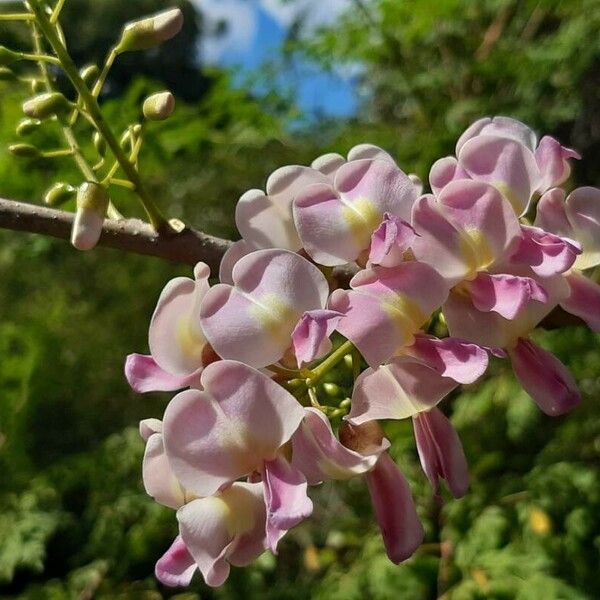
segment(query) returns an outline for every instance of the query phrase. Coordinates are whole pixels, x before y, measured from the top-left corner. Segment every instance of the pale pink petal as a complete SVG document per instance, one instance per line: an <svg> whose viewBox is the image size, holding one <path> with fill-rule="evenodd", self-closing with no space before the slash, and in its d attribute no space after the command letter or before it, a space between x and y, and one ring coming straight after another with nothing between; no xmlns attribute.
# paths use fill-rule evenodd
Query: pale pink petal
<svg viewBox="0 0 600 600"><path fill-rule="evenodd" d="M457 433L449 421L439 409L433 407L432 411L422 412L413 417L413 423L418 453L422 467L429 480L435 493L437 493L439 483L439 479L444 479L454 497L459 498L465 495L469 485L469 478L468 467L463 448Z"/></svg>
<svg viewBox="0 0 600 600"><path fill-rule="evenodd" d="M570 175L571 168L568 161L569 158L581 159L581 157L576 151L562 146L557 140L550 136L544 136L540 141L539 145L535 151L535 158L541 173L542 178L539 186L538 191L542 193L551 188L559 185L565 181Z"/></svg>
<svg viewBox="0 0 600 600"><path fill-rule="evenodd" d="M576 261L575 268L582 269L590 268L600 264L600 189L592 187L580 187L571 192L566 201L566 208L569 220L573 227L575 233L573 237L581 244L584 252Z"/></svg>
<svg viewBox="0 0 600 600"><path fill-rule="evenodd" d="M436 370L417 360L410 357L400 357L392 359L389 363L375 369L369 368L358 377L354 387L351 410L348 419L354 425L377 419L401 419L410 417L424 410L429 410L444 398L447 394L458 386L457 382L450 378L441 376Z"/></svg>
<svg viewBox="0 0 600 600"><path fill-rule="evenodd" d="M404 254L411 246L416 235L414 230L410 224L395 216L386 213L383 221L371 236L371 241L369 255L369 265L379 265L387 267L391 267L395 266L403 261Z"/></svg>
<svg viewBox="0 0 600 600"><path fill-rule="evenodd" d="M421 179L418 175L413 173L409 173L408 176L414 187L416 191L416 196L418 197L423 193L424 187L423 183Z"/></svg>
<svg viewBox="0 0 600 600"><path fill-rule="evenodd" d="M391 155L378 146L368 143L364 143L354 146L348 153L348 161L354 161L368 159L385 159L395 164L395 162Z"/></svg>
<svg viewBox="0 0 600 600"><path fill-rule="evenodd" d="M258 249L248 242L242 239L231 244L221 259L219 270L219 282L232 285L233 283L232 274L233 268L238 261L243 257Z"/></svg>
<svg viewBox="0 0 600 600"><path fill-rule="evenodd" d="M152 356L158 365L164 370L176 376L186 376L191 375L204 365L203 356L205 351L206 341L200 323L200 304L209 288L208 280L210 273L208 266L199 262L194 271L195 280L183 277L174 278L164 288L160 296L149 327L149 344Z"/></svg>
<svg viewBox="0 0 600 600"><path fill-rule="evenodd" d="M566 211L566 194L564 190L559 188L554 188L544 193L539 200L537 207L536 218L534 224L537 227L560 236L570 238L574 236L574 232Z"/></svg>
<svg viewBox="0 0 600 600"><path fill-rule="evenodd" d="M185 503L185 494L183 488L175 476L172 470L167 457L165 453L162 434L156 433L149 437L146 444L142 467L143 482L146 493L153 498L160 504L172 508L177 509Z"/></svg>
<svg viewBox="0 0 600 600"><path fill-rule="evenodd" d="M336 153L329 153L316 158L311 164L311 168L319 171L333 180L335 173L346 161L344 157Z"/></svg>
<svg viewBox="0 0 600 600"><path fill-rule="evenodd" d="M238 229L245 240L257 248L282 248L294 251L299 250L302 246L295 229L292 213L292 204L295 197L300 191L311 184L327 182L327 177L317 170L302 166L285 166L275 171L268 179L265 193L260 190L250 190L241 197L237 204L235 218Z"/></svg>
<svg viewBox="0 0 600 600"><path fill-rule="evenodd" d="M228 483L262 468L263 461L273 459L280 447L290 439L304 417L304 410L291 394L268 377L244 364L232 361L219 361L208 366L200 378L203 391L189 390L178 394L167 406L163 420L164 442L169 462L176 476L185 488L200 496L211 495Z"/></svg>
<svg viewBox="0 0 600 600"><path fill-rule="evenodd" d="M163 556L157 562L155 568L155 573L156 577L163 585L171 587L188 586L191 582L193 576L197 569L197 565L180 536L177 536L173 543Z"/></svg>
<svg viewBox="0 0 600 600"><path fill-rule="evenodd" d="M589 278L577 272L567 274L566 278L570 288L570 293L569 297L561 302L561 306L568 312L577 316L584 320L593 331L600 334L600 285Z"/></svg>
<svg viewBox="0 0 600 600"><path fill-rule="evenodd" d="M336 311L324 309L319 309L305 312L301 319L292 333L292 341L295 355L299 365L305 364L313 361L328 353L332 347L331 341L329 339L331 335L336 328L340 320L345 315Z"/></svg>
<svg viewBox="0 0 600 600"><path fill-rule="evenodd" d="M494 311L506 319L512 320L518 316L531 301L546 303L548 299L548 295L542 286L536 281L529 277L522 277L504 274L479 273L477 277L466 285L471 297L473 304L477 310L485 312Z"/></svg>
<svg viewBox="0 0 600 600"><path fill-rule="evenodd" d="M267 522L266 529L268 546L272 552L276 554L277 544L283 534L297 525L312 514L313 505L307 494L307 482L303 473L279 454L277 457L264 463L264 494L267 511Z"/></svg>
<svg viewBox="0 0 600 600"><path fill-rule="evenodd" d="M519 339L516 347L509 351L514 373L527 393L532 397L542 411L551 416L561 415L571 410L579 403L581 398L574 378L565 366L552 354L536 345L528 339Z"/></svg>
<svg viewBox="0 0 600 600"><path fill-rule="evenodd" d="M375 513L382 535L387 554L391 561L397 564L407 559L415 552L422 542L424 537L424 531L418 517L408 482L390 456L384 452L380 457L374 469L365 475Z"/></svg>
<svg viewBox="0 0 600 600"><path fill-rule="evenodd" d="M156 433L162 433L162 423L159 419L153 418L148 418L140 421L139 426L139 431L140 435L144 442L147 442L150 437L151 436Z"/></svg>
<svg viewBox="0 0 600 600"><path fill-rule="evenodd" d="M156 362L151 355L144 355L135 353L127 356L125 364L125 375L129 384L135 392L142 393L156 391L171 391L185 388L193 384L199 376L198 372L188 376L179 376L173 375L162 369Z"/></svg>
<svg viewBox="0 0 600 600"><path fill-rule="evenodd" d="M347 448L338 441L333 432L329 421L320 410L312 408L306 408L303 422L292 438L293 452L292 464L304 474L309 485L315 485L326 480L345 480L368 471L374 467L379 455L390 446L386 439L372 455L365 456Z"/></svg>
<svg viewBox="0 0 600 600"><path fill-rule="evenodd" d="M459 164L473 179L491 184L499 190L511 205L515 213L519 216L526 212L532 193L539 188L541 177L533 152L515 140L491 135L479 135L466 142L462 147L458 156Z"/></svg>
<svg viewBox="0 0 600 600"><path fill-rule="evenodd" d="M536 227L521 226L522 237L515 252L511 257L511 261L529 265L535 273L541 276L549 276L563 273L571 268L582 251L580 245L573 240L560 237Z"/></svg>
<svg viewBox="0 0 600 600"><path fill-rule="evenodd" d="M472 383L484 374L488 365L488 355L486 350L474 344L453 338L438 339L432 336L422 334L415 336L415 342L404 349L404 353L424 363L442 376L450 378L459 383L464 384Z"/></svg>
<svg viewBox="0 0 600 600"><path fill-rule="evenodd" d="M262 484L235 483L218 495L194 500L178 510L177 514L181 536L189 552L193 557L207 584L212 587L221 586L226 580L230 571L229 561L233 562L236 555L236 547L241 546L238 563L246 564L263 553L264 545L256 543L252 540L264 540L265 514L264 502L262 498ZM253 549L254 556L249 556L245 549Z"/></svg>
<svg viewBox="0 0 600 600"><path fill-rule="evenodd" d="M533 152L537 144L537 138L535 132L525 124L513 118L501 116L496 116L492 118L486 117L481 119L472 124L461 136L458 141L456 147L457 156L464 144L469 140L478 135L491 135L514 140Z"/></svg>
<svg viewBox="0 0 600 600"><path fill-rule="evenodd" d="M437 195L446 185L452 181L462 179L470 179L467 173L460 167L456 158L451 156L438 159L432 166L429 175L429 181L432 191Z"/></svg>
<svg viewBox="0 0 600 600"><path fill-rule="evenodd" d="M274 249L253 252L238 261L233 270L234 286L223 284L213 286L205 296L201 309L201 324L207 338L217 354L222 357L243 361L258 368L277 362L291 345L291 335L304 312L324 308L327 300L329 288L324 276L315 265L299 255L288 251Z"/></svg>

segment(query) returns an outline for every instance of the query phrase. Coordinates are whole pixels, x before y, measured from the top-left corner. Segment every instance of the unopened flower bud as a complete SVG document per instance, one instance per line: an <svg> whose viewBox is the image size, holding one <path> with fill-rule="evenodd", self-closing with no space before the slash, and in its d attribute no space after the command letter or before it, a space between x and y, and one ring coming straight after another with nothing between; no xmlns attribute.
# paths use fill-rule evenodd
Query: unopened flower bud
<svg viewBox="0 0 600 600"><path fill-rule="evenodd" d="M143 104L143 113L146 119L154 121L166 120L173 112L175 105L175 100L171 92L167 91L156 93L146 98Z"/></svg>
<svg viewBox="0 0 600 600"><path fill-rule="evenodd" d="M38 95L26 101L23 105L23 111L28 117L43 119L47 118L55 114L58 115L66 113L70 109L71 105L64 95L58 92L49 92Z"/></svg>
<svg viewBox="0 0 600 600"><path fill-rule="evenodd" d="M41 121L38 119L33 119L27 118L21 120L18 124L16 128L16 133L21 137L27 136L37 129L41 125Z"/></svg>
<svg viewBox="0 0 600 600"><path fill-rule="evenodd" d="M35 158L41 155L39 149L30 144L20 143L11 145L8 148L10 153L17 157L24 158Z"/></svg>
<svg viewBox="0 0 600 600"><path fill-rule="evenodd" d="M44 195L44 202L50 206L60 206L73 197L76 190L73 186L63 182L59 182L50 187Z"/></svg>
<svg viewBox="0 0 600 600"><path fill-rule="evenodd" d="M17 78L16 74L9 68L7 67L0 67L0 81L15 81Z"/></svg>
<svg viewBox="0 0 600 600"><path fill-rule="evenodd" d="M21 57L20 53L13 51L9 49L4 46L0 46L0 66L6 66L10 65L19 60Z"/></svg>
<svg viewBox="0 0 600 600"><path fill-rule="evenodd" d="M121 52L144 50L154 47L172 38L181 30L183 23L183 15L180 9L174 8L140 20L129 23L125 26L120 40L116 48L116 52L120 54Z"/></svg>
<svg viewBox="0 0 600 600"><path fill-rule="evenodd" d="M104 157L106 153L107 148L105 139L100 135L97 130L93 135L93 143L95 148L97 152L100 157Z"/></svg>
<svg viewBox="0 0 600 600"><path fill-rule="evenodd" d="M80 70L80 75L84 82L89 86L94 83L98 76L99 76L100 72L99 68L95 65L91 64L84 67Z"/></svg>
<svg viewBox="0 0 600 600"><path fill-rule="evenodd" d="M102 228L109 202L108 196L104 187L98 183L94 182L85 182L79 188L77 192L77 209L71 232L71 242L74 247L80 250L88 250L93 248L97 243L102 232Z"/></svg>

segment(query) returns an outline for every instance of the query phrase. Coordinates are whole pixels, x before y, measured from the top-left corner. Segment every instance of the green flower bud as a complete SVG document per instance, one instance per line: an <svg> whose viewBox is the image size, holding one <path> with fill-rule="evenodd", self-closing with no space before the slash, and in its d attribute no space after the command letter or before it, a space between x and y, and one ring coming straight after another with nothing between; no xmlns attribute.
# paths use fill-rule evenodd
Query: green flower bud
<svg viewBox="0 0 600 600"><path fill-rule="evenodd" d="M23 105L23 112L28 116L34 118L44 119L56 114L57 115L64 114L70 110L71 104L60 92L48 92L39 95L26 101Z"/></svg>
<svg viewBox="0 0 600 600"><path fill-rule="evenodd" d="M0 66L8 66L21 59L21 54L17 52L13 51L9 49L4 46L0 46Z"/></svg>
<svg viewBox="0 0 600 600"><path fill-rule="evenodd" d="M7 67L0 67L0 81L15 81L17 78L16 74L9 68Z"/></svg>
<svg viewBox="0 0 600 600"><path fill-rule="evenodd" d="M339 396L341 391L340 387L336 384L334 383L328 382L323 384L323 388L326 394L332 397L334 397Z"/></svg>
<svg viewBox="0 0 600 600"><path fill-rule="evenodd" d="M44 202L50 206L59 206L71 199L76 191L74 187L63 182L59 182L50 187L44 195Z"/></svg>
<svg viewBox="0 0 600 600"><path fill-rule="evenodd" d="M95 65L91 64L84 67L80 71L80 75L84 82L89 86L93 84L96 80L100 73L99 68Z"/></svg>
<svg viewBox="0 0 600 600"><path fill-rule="evenodd" d="M21 120L18 124L16 128L16 133L21 137L26 136L33 132L41 125L41 121L38 119L33 119L27 118Z"/></svg>
<svg viewBox="0 0 600 600"><path fill-rule="evenodd" d="M40 156L40 151L34 146L30 144L21 143L10 145L8 149L10 153L17 157L24 158L35 158Z"/></svg>
<svg viewBox="0 0 600 600"><path fill-rule="evenodd" d="M132 129L134 135L139 136L142 130L142 128L141 124L138 123L134 125Z"/></svg>
<svg viewBox="0 0 600 600"><path fill-rule="evenodd" d="M120 40L115 49L118 54L128 51L132 51L145 50L156 46L172 38L181 30L183 23L183 15L180 9L174 8L140 20L129 23L124 27Z"/></svg>
<svg viewBox="0 0 600 600"><path fill-rule="evenodd" d="M102 228L109 202L109 198L105 188L97 182L85 182L79 188L77 192L77 209L71 232L71 242L74 247L80 250L88 250L93 248L97 243L102 232Z"/></svg>
<svg viewBox="0 0 600 600"><path fill-rule="evenodd" d="M100 135L97 130L93 135L93 143L95 148L97 152L100 157L104 157L106 153L107 148L105 139Z"/></svg>
<svg viewBox="0 0 600 600"><path fill-rule="evenodd" d="M156 93L146 98L143 104L143 113L146 119L154 121L166 120L173 112L175 105L175 100L171 92L167 91Z"/></svg>

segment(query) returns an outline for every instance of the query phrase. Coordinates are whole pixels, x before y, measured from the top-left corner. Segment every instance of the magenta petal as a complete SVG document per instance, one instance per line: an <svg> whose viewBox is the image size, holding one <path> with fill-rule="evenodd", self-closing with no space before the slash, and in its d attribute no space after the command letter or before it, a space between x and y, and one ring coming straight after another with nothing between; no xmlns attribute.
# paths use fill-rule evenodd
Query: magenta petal
<svg viewBox="0 0 600 600"><path fill-rule="evenodd" d="M411 225L399 218L386 212L383 221L375 231L371 237L369 260L369 264L391 267L395 266L403 261L403 255L411 246L416 234Z"/></svg>
<svg viewBox="0 0 600 600"><path fill-rule="evenodd" d="M171 391L180 389L191 386L199 378L199 371L189 376L179 376L173 375L162 369L154 360L151 355L134 354L127 355L125 366L125 375L129 384L135 392L142 393L156 391Z"/></svg>
<svg viewBox="0 0 600 600"><path fill-rule="evenodd" d="M581 157L577 152L571 149L563 147L557 140L550 136L544 136L540 141L539 145L535 151L535 158L541 173L542 178L538 191L542 193L551 188L560 185L569 177L571 169L567 159L571 158L580 159Z"/></svg>
<svg viewBox="0 0 600 600"><path fill-rule="evenodd" d="M462 384L471 384L483 375L488 365L488 355L485 349L475 344L452 338L440 339L422 334L416 336L414 344L404 349L405 353L421 361L441 375Z"/></svg>
<svg viewBox="0 0 600 600"><path fill-rule="evenodd" d="M465 495L469 485L468 466L460 440L457 433L445 415L438 408L434 408L430 411L422 412L413 417L413 423L417 448L421 464L424 471L431 483L434 493L437 493L439 479L444 479L454 497L459 498Z"/></svg>
<svg viewBox="0 0 600 600"><path fill-rule="evenodd" d="M520 339L516 347L509 352L514 372L525 390L533 399L543 412L551 416L561 415L573 409L579 402L581 398L575 380L569 371L554 355L539 347L527 339Z"/></svg>
<svg viewBox="0 0 600 600"><path fill-rule="evenodd" d="M314 485L326 480L344 480L366 472L374 467L379 455L390 446L386 439L373 454L365 456L347 448L338 441L333 432L329 421L320 410L306 407L304 421L292 438L293 452L292 465L301 471L305 476L309 485Z"/></svg>
<svg viewBox="0 0 600 600"><path fill-rule="evenodd" d="M336 311L324 309L319 309L305 312L301 319L292 333L292 341L296 357L299 365L308 363L322 356L331 350L331 343L329 338L336 328L339 321L344 315Z"/></svg>
<svg viewBox="0 0 600 600"><path fill-rule="evenodd" d="M402 473L389 455L385 452L380 457L374 469L366 475L367 483L375 513L382 535L387 554L391 561L398 564L411 556L422 543L424 536L424 531L417 514L409 485Z"/></svg>
<svg viewBox="0 0 600 600"><path fill-rule="evenodd" d="M583 319L593 331L600 333L600 285L580 273L572 272L567 275L566 279L569 285L570 291L569 297L561 302L561 306L567 311Z"/></svg>
<svg viewBox="0 0 600 600"><path fill-rule="evenodd" d="M544 277L563 273L571 268L582 251L580 245L575 241L560 237L536 227L521 226L523 236L515 252L511 257L511 261L529 265L536 274Z"/></svg>
<svg viewBox="0 0 600 600"><path fill-rule="evenodd" d="M171 587L184 586L188 586L191 582L193 576L197 569L196 562L189 552L181 537L177 536L171 546L161 558L157 562L155 568L155 573L156 577L163 585Z"/></svg>
<svg viewBox="0 0 600 600"><path fill-rule="evenodd" d="M532 278L501 274L479 273L475 279L467 284L474 307L483 312L493 311L510 320L514 319L532 300L544 303L548 302L548 295L542 286Z"/></svg>
<svg viewBox="0 0 600 600"><path fill-rule="evenodd" d="M312 514L313 504L307 494L307 482L303 473L291 464L283 456L279 455L274 459L264 463L264 487L265 503L267 507L267 543L272 552L276 554L277 544L283 534L297 525Z"/></svg>

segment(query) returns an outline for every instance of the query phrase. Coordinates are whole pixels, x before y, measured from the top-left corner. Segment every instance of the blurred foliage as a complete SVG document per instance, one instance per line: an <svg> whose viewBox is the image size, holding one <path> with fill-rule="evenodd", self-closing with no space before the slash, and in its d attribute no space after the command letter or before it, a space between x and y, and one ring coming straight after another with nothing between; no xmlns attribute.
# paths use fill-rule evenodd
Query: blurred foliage
<svg viewBox="0 0 600 600"><path fill-rule="evenodd" d="M363 480L314 489L315 516L285 537L277 560L267 553L248 569L234 569L226 587L211 591L197 578L189 591L163 589L153 578L153 564L171 542L176 526L172 512L153 503L144 493L139 472L143 445L134 427L139 419L162 414L168 394L133 395L122 376L123 359L129 352L146 350L147 323L160 289L169 278L189 271L179 266L104 249L82 254L55 240L0 231L0 598L61 600L97 598L259 599L386 600L390 598L472 600L591 600L600 597L600 347L598 337L580 327L540 333L538 342L555 352L572 369L584 393L583 405L569 416L553 419L543 416L516 383L505 361L495 361L486 380L463 389L443 403L459 431L472 469L471 493L461 501L435 501L419 467L410 422L387 423L395 457L409 479L427 532L426 543L411 560L397 567L386 559ZM375 0L361 2L332 28L289 43L289 52L306 52L326 67L350 66L358 73L365 106L350 122L320 122L304 129L293 107L275 93L259 99L233 86L229 74L214 70L201 75L211 82L193 102L180 101L171 120L147 125L141 171L165 211L213 234L234 237L233 212L236 200L246 189L262 186L269 172L286 163L306 164L321 151L345 151L359 140L380 143L399 156L402 167L425 176L433 158L452 151L453 140L473 118L499 112L519 117L592 155L576 174L581 182L598 183L598 120L599 10L598 2L526 2L449 0L404 2ZM0 83L0 195L34 202L56 180L78 183L80 176L68 161L17 160L4 150L13 137L24 90ZM72 42L84 61L102 54L121 11L159 9L163 3L67 0L67 11L87 35ZM160 71L176 77L176 67L161 68L160 60L127 86L115 83L114 94L102 107L116 130L139 118L142 97L161 86ZM50 127L34 134L43 146L60 145L60 132ZM115 194L115 204L128 215L138 210L129 196ZM82 139L83 151L91 152L91 142Z"/></svg>

